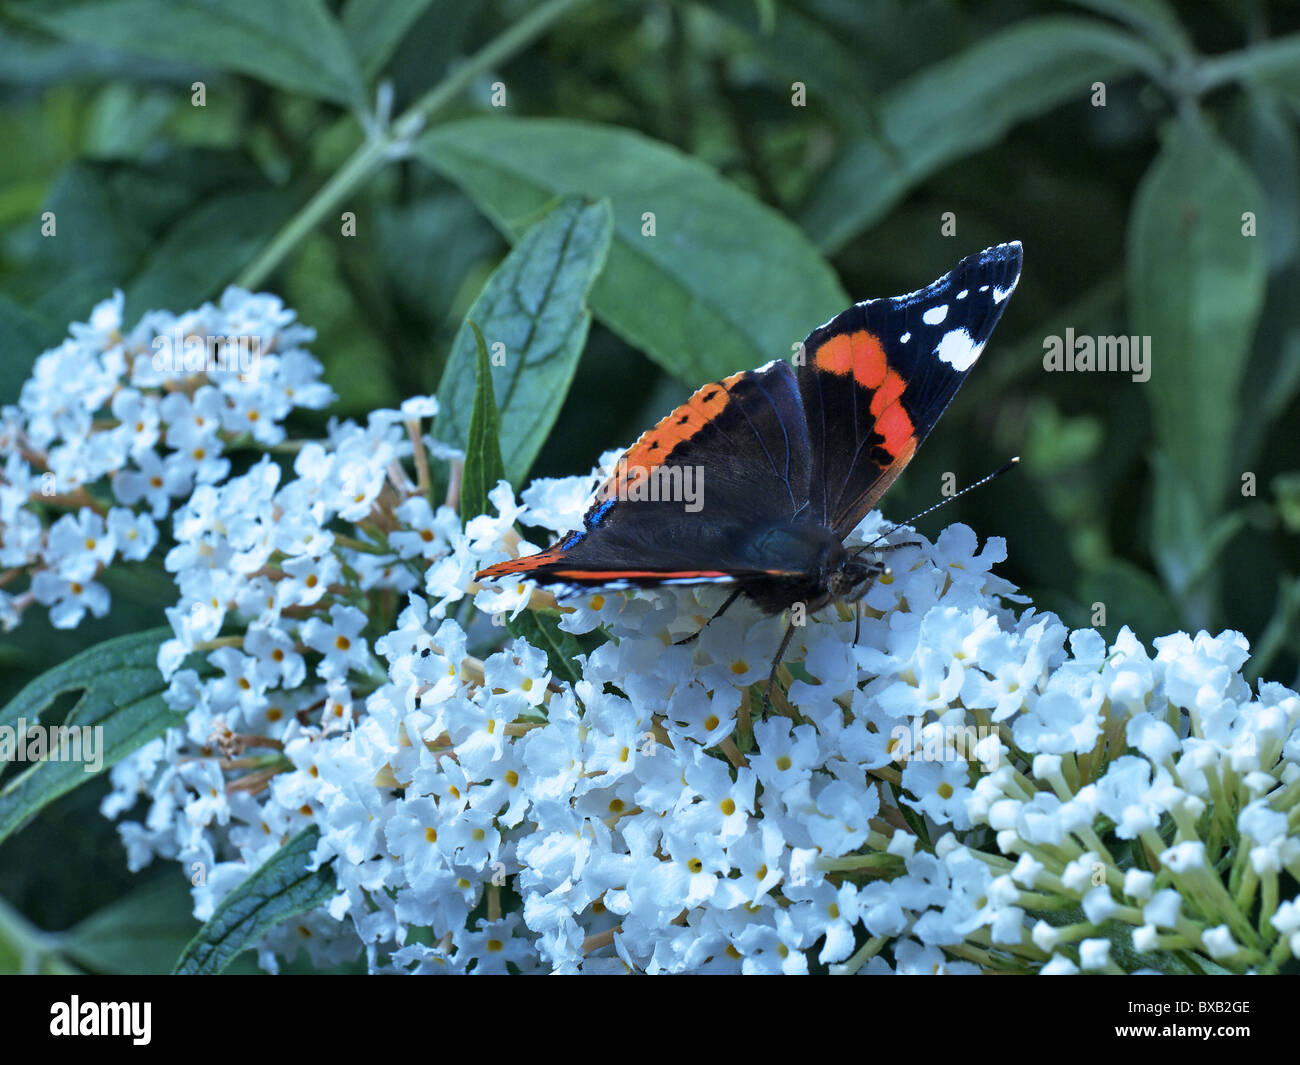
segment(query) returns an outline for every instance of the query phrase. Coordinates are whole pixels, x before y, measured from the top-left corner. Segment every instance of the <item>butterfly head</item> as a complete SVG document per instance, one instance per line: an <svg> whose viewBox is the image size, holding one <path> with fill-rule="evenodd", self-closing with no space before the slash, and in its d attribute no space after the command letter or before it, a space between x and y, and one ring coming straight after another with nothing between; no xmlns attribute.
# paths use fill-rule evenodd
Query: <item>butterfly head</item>
<svg viewBox="0 0 1300 1065"><path fill-rule="evenodd" d="M877 558L865 558L859 553L845 553L827 577L827 588L832 599L854 601L861 598L869 588L872 582L888 571L886 565Z"/></svg>

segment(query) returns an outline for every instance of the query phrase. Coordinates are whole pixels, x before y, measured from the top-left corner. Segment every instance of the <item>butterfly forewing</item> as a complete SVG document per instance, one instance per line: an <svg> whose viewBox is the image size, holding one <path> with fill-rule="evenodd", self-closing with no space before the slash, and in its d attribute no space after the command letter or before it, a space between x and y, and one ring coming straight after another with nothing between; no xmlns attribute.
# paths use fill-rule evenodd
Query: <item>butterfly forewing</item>
<svg viewBox="0 0 1300 1065"><path fill-rule="evenodd" d="M908 295L859 303L811 333L803 345L799 381L812 451L811 500L816 517L842 538L859 523L910 460L976 362L1019 278L1022 247L1012 242L963 259L955 269L926 288Z"/></svg>

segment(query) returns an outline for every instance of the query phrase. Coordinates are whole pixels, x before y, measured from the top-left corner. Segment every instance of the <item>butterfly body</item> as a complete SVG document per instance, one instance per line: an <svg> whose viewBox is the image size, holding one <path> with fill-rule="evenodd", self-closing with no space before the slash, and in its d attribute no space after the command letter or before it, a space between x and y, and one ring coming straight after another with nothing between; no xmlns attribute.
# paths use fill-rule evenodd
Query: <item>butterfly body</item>
<svg viewBox="0 0 1300 1065"><path fill-rule="evenodd" d="M796 355L797 370L782 360L704 386L635 442L597 491L583 525L542 552L493 565L478 573L479 579L518 576L565 591L687 584L727 583L771 614L801 602L811 612L833 600L856 598L883 566L844 546L845 540L906 465L976 362L1020 275L1021 247L1011 242L968 257L946 276L910 295L860 302L811 332Z"/></svg>

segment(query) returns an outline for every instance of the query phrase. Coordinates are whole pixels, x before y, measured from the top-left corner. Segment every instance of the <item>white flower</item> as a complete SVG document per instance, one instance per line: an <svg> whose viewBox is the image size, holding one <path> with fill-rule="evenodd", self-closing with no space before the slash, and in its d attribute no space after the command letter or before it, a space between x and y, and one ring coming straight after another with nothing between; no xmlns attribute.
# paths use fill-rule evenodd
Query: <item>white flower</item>
<svg viewBox="0 0 1300 1065"><path fill-rule="evenodd" d="M1240 948L1233 938L1227 924L1204 931L1202 938L1212 958L1218 960L1225 960L1237 954Z"/></svg>

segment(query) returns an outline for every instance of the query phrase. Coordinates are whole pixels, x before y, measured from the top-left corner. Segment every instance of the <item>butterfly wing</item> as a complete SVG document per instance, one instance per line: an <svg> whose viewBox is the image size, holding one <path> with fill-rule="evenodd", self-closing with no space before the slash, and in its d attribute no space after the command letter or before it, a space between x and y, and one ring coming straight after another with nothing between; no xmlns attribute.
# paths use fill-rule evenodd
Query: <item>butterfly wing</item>
<svg viewBox="0 0 1300 1065"><path fill-rule="evenodd" d="M810 494L814 519L830 526L841 540L861 521L910 460L976 362L1018 280L1022 261L1021 244L1007 243L964 258L953 271L923 289L904 296L861 302L812 332L805 342L798 380L807 420L812 458Z"/></svg>
<svg viewBox="0 0 1300 1065"><path fill-rule="evenodd" d="M607 585L728 582L761 573L786 572L758 568L751 545L755 531L788 521L808 506L810 455L802 402L793 369L778 360L758 370L741 372L704 387L640 437L620 459L614 473L601 485L584 519L584 527L542 552L491 566L477 574L478 579L514 575L552 584Z"/></svg>

